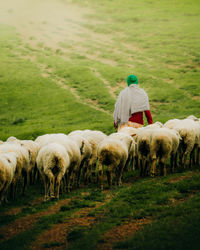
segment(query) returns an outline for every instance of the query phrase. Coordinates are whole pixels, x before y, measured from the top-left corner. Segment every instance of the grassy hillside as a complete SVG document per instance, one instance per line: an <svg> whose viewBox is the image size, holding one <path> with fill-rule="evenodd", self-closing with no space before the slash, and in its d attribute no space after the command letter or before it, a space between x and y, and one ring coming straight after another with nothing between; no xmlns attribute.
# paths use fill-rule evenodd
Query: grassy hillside
<svg viewBox="0 0 200 250"><path fill-rule="evenodd" d="M52 21L51 17L52 9L48 9L48 4L40 7L39 0L35 2L34 7L42 12L42 19L36 14L31 12L31 7L24 10L24 19L22 24L16 21L20 13L14 3L1 7L0 30L0 52L1 58L0 97L0 136L3 140L12 135L25 138L34 138L39 134L50 132L65 132L80 128L98 129L108 133L113 131L113 123L112 114L115 101L120 90L126 86L126 75L133 73L137 75L141 86L148 92L154 120L159 120L163 122L173 117L182 118L190 114L199 116L200 94L199 78L200 74L199 13L200 7L197 1L136 1L86 1L57 1L66 12L66 16L59 10ZM53 8L53 1L49 1L49 5ZM74 12L70 15L71 8L75 8ZM73 13L81 13L81 18ZM50 17L44 14L49 11ZM29 4L33 3L29 0Z"/></svg>
<svg viewBox="0 0 200 250"><path fill-rule="evenodd" d="M164 122L172 118L183 118L192 114L200 118L200 45L199 41L200 5L198 0L171 0L167 1L145 0L84 0L9 0L0 3L0 139L5 140L10 136L15 136L21 139L33 139L42 134L49 133L68 132L78 129L98 129L108 134L114 131L112 114L117 96L126 85L126 78L130 73L138 76L140 86L147 91L154 121L158 120ZM95 183L79 188L68 194L62 194L59 201L43 202L43 187L41 182L29 187L24 197L18 196L17 200L0 208L0 249L73 249L176 249L199 249L199 237L200 177L199 168L195 168L164 177L148 178L140 178L138 171L126 173L121 187L100 191Z"/></svg>

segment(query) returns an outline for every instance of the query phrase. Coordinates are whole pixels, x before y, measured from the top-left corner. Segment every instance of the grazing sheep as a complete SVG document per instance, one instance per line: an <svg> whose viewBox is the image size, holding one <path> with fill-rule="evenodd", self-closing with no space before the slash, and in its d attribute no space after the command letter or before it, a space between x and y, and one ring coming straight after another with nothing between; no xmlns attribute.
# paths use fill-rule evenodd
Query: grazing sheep
<svg viewBox="0 0 200 250"><path fill-rule="evenodd" d="M165 126L160 122L158 121L152 124L150 124L144 127L146 129L152 128L150 129L157 128L161 128Z"/></svg>
<svg viewBox="0 0 200 250"><path fill-rule="evenodd" d="M194 117L192 116L188 116L192 118L188 118L186 119L191 119L194 121L193 125L195 130L195 140L194 147L192 151L190 160L190 162L191 160L194 165L200 165L200 161L199 163L200 157L200 122L198 118L194 119L192 119ZM190 164L191 166L191 163Z"/></svg>
<svg viewBox="0 0 200 250"><path fill-rule="evenodd" d="M199 118L198 118L193 115L188 116L186 119L190 119L195 121L199 121Z"/></svg>
<svg viewBox="0 0 200 250"><path fill-rule="evenodd" d="M195 120L196 126L196 139L195 143L196 153L195 164L200 165L200 120L196 121Z"/></svg>
<svg viewBox="0 0 200 250"><path fill-rule="evenodd" d="M81 161L77 174L77 185L79 188L80 184L80 178L82 169L87 168L89 162L91 157L92 151L91 145L90 144L87 139L82 136L74 134L69 135L70 140L71 139L77 143L78 143L79 147L82 145L81 156L80 162Z"/></svg>
<svg viewBox="0 0 200 250"><path fill-rule="evenodd" d="M139 134L139 132L140 134L142 130L143 132L144 127L137 128L129 127L123 127L118 131L121 132L128 134L134 139L135 143L135 152L133 160L133 164L132 164L134 167L134 169L138 169L140 168L139 165L138 151L137 138Z"/></svg>
<svg viewBox="0 0 200 250"><path fill-rule="evenodd" d="M97 154L97 150L99 143L107 137L103 132L94 130L77 130L68 134L68 136L75 135L80 135L86 139L88 140L92 149L92 153L89 161L87 165L85 164L83 169L84 175L85 184L87 184L90 179L90 178L92 171L94 171L93 173L95 176L96 172L96 168Z"/></svg>
<svg viewBox="0 0 200 250"><path fill-rule="evenodd" d="M117 185L121 185L121 180L123 169L128 159L129 154L132 148L132 145L133 141L132 137L124 133L113 133L103 140L99 145L97 153L98 155L98 162L99 182L100 188L103 189L103 166L106 166L107 181L110 188L112 184L112 177L114 171L116 175L116 181Z"/></svg>
<svg viewBox="0 0 200 250"><path fill-rule="evenodd" d="M13 180L15 173L17 161L16 162L16 157L15 153L11 152L7 153L1 153L0 156L0 204L1 206L2 202L7 202L7 191L9 187Z"/></svg>
<svg viewBox="0 0 200 250"><path fill-rule="evenodd" d="M79 144L79 145L68 136L64 134L59 133L57 134L48 134L41 136L40 136L35 140L39 145L40 150L43 146L44 146L50 143L57 143L63 145L65 148L67 153L68 153L70 160L70 165L65 175L65 181L67 186L67 190L69 193L71 189L72 189L76 174L77 174L80 165L81 159L81 155L83 147L83 144Z"/></svg>
<svg viewBox="0 0 200 250"><path fill-rule="evenodd" d="M164 125L164 127L171 129L173 129L175 125L179 123L181 120L179 119L171 119L167 121Z"/></svg>
<svg viewBox="0 0 200 250"><path fill-rule="evenodd" d="M176 154L178 149L180 136L179 135L176 131L166 128L157 128L159 129L155 129L152 133L151 139L150 146L151 166L151 176L154 176L156 171L155 172L157 160L159 159L159 165L161 168L161 172L165 177L167 172L166 169L166 162L167 160L170 156L172 153L172 157L171 164L172 164L171 168L173 168L174 164L176 165L175 160L176 162Z"/></svg>
<svg viewBox="0 0 200 250"><path fill-rule="evenodd" d="M135 128L131 127L125 127L121 128L118 132L120 132L128 134L133 137L137 134L140 129Z"/></svg>
<svg viewBox="0 0 200 250"><path fill-rule="evenodd" d="M150 148L152 137L152 133L156 130L154 129L146 129L142 128L138 133L136 136L137 150L138 159L139 163L140 171L140 176L145 176L148 168L149 168L150 164Z"/></svg>
<svg viewBox="0 0 200 250"><path fill-rule="evenodd" d="M66 151L66 148L62 145L58 143L49 143L41 148L39 152L36 160L38 169L39 169L41 175L44 182L45 194L45 198L43 199L47 200L50 198L59 198L60 186L61 181L67 171L68 167L69 169L70 161L69 156ZM56 190L54 194L54 189Z"/></svg>
<svg viewBox="0 0 200 250"><path fill-rule="evenodd" d="M15 137L12 136L7 139L7 142L12 143L18 144L20 145L28 151L29 159L29 163L27 166L27 168L23 168L22 174L24 178L23 193L24 194L26 187L30 184L30 180L32 176L33 177L35 169L36 169L36 159L38 151L38 144L35 142L31 140L20 140Z"/></svg>
<svg viewBox="0 0 200 250"><path fill-rule="evenodd" d="M179 132L181 139L180 147L179 152L179 157L180 165L184 164L183 165L184 169L185 168L187 164L187 158L188 156L190 157L189 164L189 168L191 165L191 160L193 156L194 152L194 146L197 140L197 127L195 121L194 121L190 119L183 119L174 126L174 129ZM183 164L182 162L183 160Z"/></svg>
<svg viewBox="0 0 200 250"><path fill-rule="evenodd" d="M23 173L27 171L27 167L29 164L29 155L27 150L23 147L17 143L4 142L4 143L0 145L0 153L5 153L14 152L16 155L17 162L15 174L11 187L12 187L12 198L15 199L16 195L17 183L19 179L23 174Z"/></svg>
<svg viewBox="0 0 200 250"><path fill-rule="evenodd" d="M135 122L128 121L128 122L123 124L118 127L118 132L122 129L126 127L139 128L143 127L144 126L140 124Z"/></svg>

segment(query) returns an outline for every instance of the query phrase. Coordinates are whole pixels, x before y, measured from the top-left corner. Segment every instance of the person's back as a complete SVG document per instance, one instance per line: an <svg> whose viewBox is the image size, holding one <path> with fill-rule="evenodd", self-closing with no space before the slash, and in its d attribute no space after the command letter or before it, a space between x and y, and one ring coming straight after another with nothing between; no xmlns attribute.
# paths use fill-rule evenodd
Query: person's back
<svg viewBox="0 0 200 250"><path fill-rule="evenodd" d="M128 121L136 123L143 125L144 123L143 116L143 112L144 112L147 119L148 124L152 124L153 120L151 115L149 102L147 93L142 89L138 87L138 80L136 76L134 75L129 75L127 79L127 83L128 87L127 87L121 91L115 104L114 117L114 126L117 127L128 122Z"/></svg>

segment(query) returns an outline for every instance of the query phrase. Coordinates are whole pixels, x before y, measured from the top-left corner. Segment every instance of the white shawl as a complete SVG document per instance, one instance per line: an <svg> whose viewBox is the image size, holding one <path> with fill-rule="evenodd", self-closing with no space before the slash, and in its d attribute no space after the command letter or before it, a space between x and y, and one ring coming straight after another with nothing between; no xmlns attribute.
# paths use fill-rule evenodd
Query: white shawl
<svg viewBox="0 0 200 250"><path fill-rule="evenodd" d="M121 125L127 122L133 113L140 112L147 110L150 110L150 107L147 93L142 89L138 87L139 86L135 84L131 84L130 86L121 91L115 104L115 108L113 116L114 118L115 123Z"/></svg>

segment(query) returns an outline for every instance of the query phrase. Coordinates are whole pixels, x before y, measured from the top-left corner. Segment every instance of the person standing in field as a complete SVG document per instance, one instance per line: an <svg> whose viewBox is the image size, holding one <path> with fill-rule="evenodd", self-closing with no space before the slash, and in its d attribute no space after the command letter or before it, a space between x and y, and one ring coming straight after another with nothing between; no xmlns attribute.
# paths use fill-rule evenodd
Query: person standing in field
<svg viewBox="0 0 200 250"><path fill-rule="evenodd" d="M141 88L138 85L138 80L136 76L134 75L129 75L127 78L127 87L121 91L115 104L115 108L113 116L114 116L114 127L116 128L128 122L128 121L139 124L142 126L144 124L143 117L143 112L144 112L147 119L148 124L152 124L153 123L152 114L151 116L149 101L147 93Z"/></svg>

